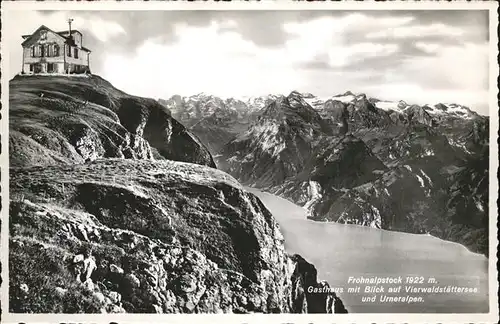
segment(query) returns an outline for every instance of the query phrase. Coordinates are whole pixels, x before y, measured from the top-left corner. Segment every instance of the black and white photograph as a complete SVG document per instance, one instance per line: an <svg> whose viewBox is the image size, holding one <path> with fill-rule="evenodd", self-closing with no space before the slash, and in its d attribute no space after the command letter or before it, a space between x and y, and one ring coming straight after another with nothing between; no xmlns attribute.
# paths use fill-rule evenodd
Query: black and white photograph
<svg viewBox="0 0 500 324"><path fill-rule="evenodd" d="M61 10L38 4L35 9L11 3L2 8L2 197L2 307L5 318L34 314L128 314L323 314L342 321L358 314L428 314L433 321L453 313L456 319L498 320L496 252L498 139L497 66L496 5L435 9L364 9L361 4L348 9L301 7L237 10L228 9L178 10L125 7L66 3Z"/></svg>

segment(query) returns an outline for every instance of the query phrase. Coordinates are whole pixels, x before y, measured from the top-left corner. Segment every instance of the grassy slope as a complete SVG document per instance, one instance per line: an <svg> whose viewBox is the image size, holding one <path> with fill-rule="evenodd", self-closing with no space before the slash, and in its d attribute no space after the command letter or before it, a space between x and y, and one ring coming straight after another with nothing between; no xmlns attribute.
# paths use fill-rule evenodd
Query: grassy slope
<svg viewBox="0 0 500 324"><path fill-rule="evenodd" d="M18 76L10 81L10 162L11 166L44 165L67 163L79 163L101 157L150 158L153 154L156 159L169 159L215 166L209 153L196 137L170 116L164 107L152 99L131 96L115 88L110 83L97 76L93 75L89 77L48 76Z"/></svg>

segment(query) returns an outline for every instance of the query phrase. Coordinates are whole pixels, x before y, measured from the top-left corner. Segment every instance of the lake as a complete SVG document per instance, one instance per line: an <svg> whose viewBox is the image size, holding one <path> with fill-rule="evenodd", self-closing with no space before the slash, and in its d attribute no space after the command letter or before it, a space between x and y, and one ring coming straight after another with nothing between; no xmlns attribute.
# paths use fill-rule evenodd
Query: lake
<svg viewBox="0 0 500 324"><path fill-rule="evenodd" d="M311 221L306 219L305 210L289 201L253 188L245 189L257 195L278 221L285 239L285 247L289 253L297 253L316 266L319 280L325 280L334 288L344 290L339 294L349 312L354 313L487 313L489 309L488 294L488 260L485 256L469 252L463 245L442 240L431 236L389 231L359 226ZM402 280L403 283L379 284L376 289L383 287L384 292L365 291L367 284L355 284L356 280L367 280L377 276L382 280L389 276L393 280ZM433 291L429 292L405 292L412 287L416 288L453 289L462 288L462 292ZM409 304L406 295L413 299ZM403 299L394 301L394 297Z"/></svg>

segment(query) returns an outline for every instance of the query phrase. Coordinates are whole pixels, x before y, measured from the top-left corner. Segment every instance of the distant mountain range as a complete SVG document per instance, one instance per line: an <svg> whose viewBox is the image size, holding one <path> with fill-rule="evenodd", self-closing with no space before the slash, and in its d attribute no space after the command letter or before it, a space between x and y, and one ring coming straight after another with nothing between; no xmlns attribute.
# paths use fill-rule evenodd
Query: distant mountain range
<svg viewBox="0 0 500 324"><path fill-rule="evenodd" d="M287 95L273 95L243 100L219 98L202 94L190 97L175 96L161 103L170 110L173 117L183 123L207 145L219 167L232 175L244 184L267 190L291 200L307 209L308 215L313 220L356 224L413 233L428 233L441 238L462 243L472 250L487 254L488 211L489 118L478 114L467 107L458 104L412 105L402 101L386 101L348 92L327 98L319 98L311 94L294 91Z"/></svg>
<svg viewBox="0 0 500 324"><path fill-rule="evenodd" d="M250 122L254 120L259 110L273 100L274 96L249 98L243 100L230 98L224 100L217 97L201 93L200 94L188 97L174 96L167 100L159 99L159 103L168 109L173 117L187 127L201 139L207 146L212 153L219 151L225 143L237 134L248 128Z"/></svg>

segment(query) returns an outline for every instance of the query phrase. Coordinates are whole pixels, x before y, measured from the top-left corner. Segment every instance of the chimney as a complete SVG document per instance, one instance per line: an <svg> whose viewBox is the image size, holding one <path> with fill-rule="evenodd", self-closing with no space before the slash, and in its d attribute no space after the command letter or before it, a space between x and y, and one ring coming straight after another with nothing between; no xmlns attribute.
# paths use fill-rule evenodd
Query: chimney
<svg viewBox="0 0 500 324"><path fill-rule="evenodd" d="M71 23L72 23L74 19L70 18L69 20L68 18L69 30L69 37L71 37Z"/></svg>

